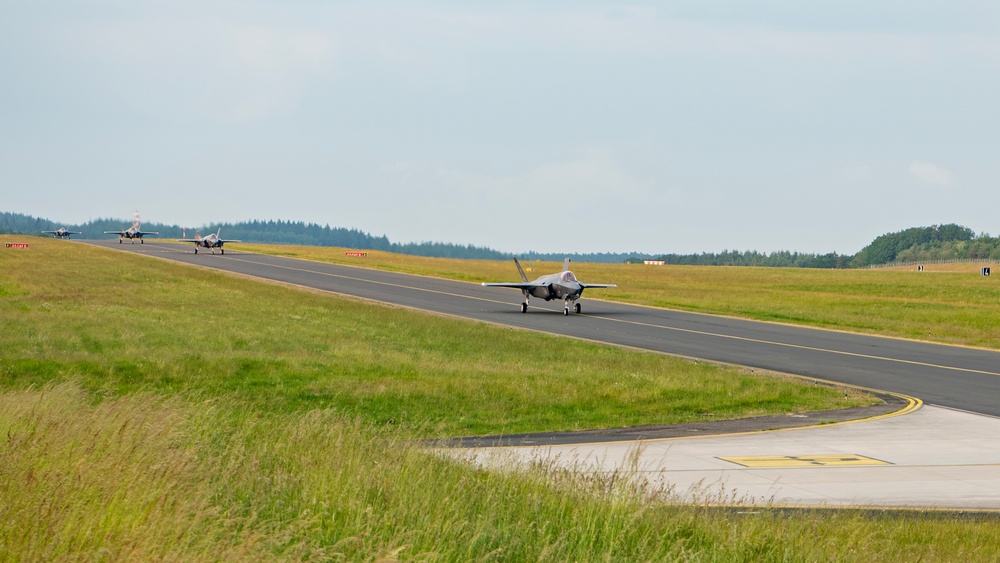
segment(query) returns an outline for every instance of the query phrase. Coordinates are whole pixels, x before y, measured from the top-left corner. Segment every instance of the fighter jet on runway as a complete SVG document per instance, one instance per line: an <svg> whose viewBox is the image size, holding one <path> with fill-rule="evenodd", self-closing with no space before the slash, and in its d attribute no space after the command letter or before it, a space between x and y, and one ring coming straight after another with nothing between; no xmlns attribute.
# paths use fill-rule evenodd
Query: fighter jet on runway
<svg viewBox="0 0 1000 563"><path fill-rule="evenodd" d="M521 306L521 312L525 313L528 308L529 297L534 296L548 301L561 298L564 302L564 315L568 315L570 310L570 303L574 302L574 311L579 314L582 306L577 302L585 288L617 288L616 284L585 284L579 281L569 269L570 258L565 258L563 270L559 273L542 276L530 283L521 266L515 256L514 261L523 282L521 283L482 283L483 286L492 287L507 287L521 289L525 299Z"/></svg>
<svg viewBox="0 0 1000 563"><path fill-rule="evenodd" d="M52 231L41 231L46 234L51 234L57 238L65 238L69 239L73 234L80 235L84 233L80 232L75 232L69 231L64 228L59 228L58 230Z"/></svg>
<svg viewBox="0 0 1000 563"><path fill-rule="evenodd" d="M229 240L220 238L221 230L221 226L216 234L211 233L203 237L197 236L193 239L184 238L176 240L183 242L190 242L195 244L195 254L198 254L198 247L202 247L210 249L214 255L214 248L219 248L221 253L224 255L223 244L229 242L243 242L240 240Z"/></svg>
<svg viewBox="0 0 1000 563"><path fill-rule="evenodd" d="M140 230L140 223L138 210L133 214L133 225L128 229L123 229L119 231L105 231L104 234L117 234L120 238L120 245L125 238L132 240L133 245L135 239L139 238L141 245L143 242L143 236L148 235L159 235L159 232L145 232Z"/></svg>

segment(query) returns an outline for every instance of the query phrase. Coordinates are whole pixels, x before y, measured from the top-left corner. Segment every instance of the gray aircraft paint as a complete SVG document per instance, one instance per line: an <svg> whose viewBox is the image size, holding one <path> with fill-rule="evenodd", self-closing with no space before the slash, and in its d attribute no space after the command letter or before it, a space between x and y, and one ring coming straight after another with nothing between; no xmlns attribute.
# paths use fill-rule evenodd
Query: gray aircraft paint
<svg viewBox="0 0 1000 563"><path fill-rule="evenodd" d="M104 231L105 234L117 234L119 237L119 244L125 239L130 239L134 245L135 239L139 239L141 244L143 244L143 237L147 235L159 235L159 232L147 232L141 231L140 226L139 214L137 210L133 215L133 223L132 227L118 231Z"/></svg>
<svg viewBox="0 0 1000 563"><path fill-rule="evenodd" d="M57 230L51 231L46 230L41 232L48 234L52 234L56 238L71 238L71 235L82 235L82 232L78 232L68 231L66 228L62 227Z"/></svg>
<svg viewBox="0 0 1000 563"><path fill-rule="evenodd" d="M579 314L582 306L577 301L582 295L584 288L617 288L616 284L585 284L579 281L573 272L569 270L570 259L566 258L561 272L542 276L533 281L529 281L516 257L513 258L515 264L522 279L522 283L491 283L485 282L481 285L488 287L506 287L520 289L525 299L521 306L522 313L527 312L530 297L533 296L548 301L556 299L562 299L564 303L564 315L569 315L570 303L574 303L574 311Z"/></svg>
<svg viewBox="0 0 1000 563"><path fill-rule="evenodd" d="M200 246L211 250L214 255L214 249L219 247L220 253L224 255L224 250L223 245L228 242L242 242L241 240L229 239L220 239L221 231L221 226L216 233L211 233L203 237L197 235L192 239L185 238L177 239L180 242L187 242L195 244L195 254L197 254Z"/></svg>

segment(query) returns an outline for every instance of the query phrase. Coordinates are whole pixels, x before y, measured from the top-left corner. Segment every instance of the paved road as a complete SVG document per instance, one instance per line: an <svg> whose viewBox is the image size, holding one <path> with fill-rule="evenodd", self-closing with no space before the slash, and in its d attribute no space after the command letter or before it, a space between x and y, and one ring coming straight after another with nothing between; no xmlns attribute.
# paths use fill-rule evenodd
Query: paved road
<svg viewBox="0 0 1000 563"><path fill-rule="evenodd" d="M116 239L86 243L222 270L476 320L678 355L778 371L894 392L922 399L926 403L1000 417L1000 352L875 337L636 306L586 299L616 290L590 290L583 299L583 315L562 316L562 302L547 303L534 299L527 315L520 312L521 293L506 288L486 288L476 284L392 273L358 267L342 266L227 250L226 255L193 252L193 247L148 239L145 244L120 244Z"/></svg>

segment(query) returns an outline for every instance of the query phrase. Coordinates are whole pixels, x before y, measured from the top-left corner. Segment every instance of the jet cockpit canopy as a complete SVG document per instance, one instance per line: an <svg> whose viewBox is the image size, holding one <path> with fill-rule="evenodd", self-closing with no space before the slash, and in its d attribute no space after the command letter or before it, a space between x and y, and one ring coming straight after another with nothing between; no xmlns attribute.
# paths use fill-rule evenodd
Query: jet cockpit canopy
<svg viewBox="0 0 1000 563"><path fill-rule="evenodd" d="M562 271L560 277L560 282L577 282L575 275L570 271Z"/></svg>

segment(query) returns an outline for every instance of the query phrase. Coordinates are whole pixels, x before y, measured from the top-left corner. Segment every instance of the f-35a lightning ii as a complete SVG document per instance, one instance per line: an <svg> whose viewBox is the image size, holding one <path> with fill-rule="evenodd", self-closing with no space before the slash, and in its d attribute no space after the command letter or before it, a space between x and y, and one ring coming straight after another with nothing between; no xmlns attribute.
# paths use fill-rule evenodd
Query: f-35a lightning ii
<svg viewBox="0 0 1000 563"><path fill-rule="evenodd" d="M71 235L82 235L82 232L72 232L62 227L57 230L53 231L42 231L43 233L48 234L52 234L56 238L71 238Z"/></svg>
<svg viewBox="0 0 1000 563"><path fill-rule="evenodd" d="M133 245L135 239L139 239L141 244L143 243L143 236L148 235L159 235L159 232L145 232L140 230L139 214L137 210L133 215L133 225L128 229L123 229L119 231L105 231L104 234L117 234L120 238L119 242L121 243L125 238L132 240Z"/></svg>
<svg viewBox="0 0 1000 563"><path fill-rule="evenodd" d="M584 289L591 288L617 288L616 284L585 284L579 281L569 269L570 258L565 259L562 272L541 276L533 282L529 281L516 257L513 258L523 283L482 283L483 286L492 287L507 287L520 289L524 296L524 301L521 305L521 313L527 312L530 295L549 301L555 299L562 299L564 303L564 315L568 315L572 302L575 313L579 314L582 306L577 301L581 296Z"/></svg>
<svg viewBox="0 0 1000 563"><path fill-rule="evenodd" d="M199 253L197 248L202 247L210 249L213 255L215 248L219 248L221 253L224 255L223 245L228 242L243 242L239 240L229 240L220 238L221 230L221 226L217 232L217 233L210 233L203 237L196 235L194 239L183 238L181 239L176 239L180 242L189 242L195 244L195 254Z"/></svg>

